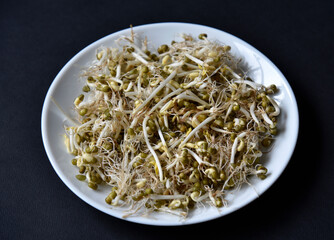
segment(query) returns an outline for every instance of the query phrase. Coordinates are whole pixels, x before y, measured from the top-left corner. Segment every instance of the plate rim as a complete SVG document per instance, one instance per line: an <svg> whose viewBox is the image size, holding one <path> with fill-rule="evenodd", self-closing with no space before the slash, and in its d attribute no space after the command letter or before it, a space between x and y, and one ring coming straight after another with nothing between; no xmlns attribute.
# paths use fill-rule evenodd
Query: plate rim
<svg viewBox="0 0 334 240"><path fill-rule="evenodd" d="M51 151L51 146L49 146L47 135L48 135L47 126L47 111L52 101L50 100L51 94L56 88L61 81L61 77L74 62L92 48L96 48L96 45L101 45L102 42L111 37L116 35L120 35L130 30L130 28L126 28L107 35L93 42L81 50L70 59L61 69L53 80L48 90L43 103L41 118L41 129L43 145L49 160L53 168L58 176L62 181L72 192L86 203L104 213L117 218L131 222L148 225L165 226L178 226L195 224L212 220L225 216L242 208L256 200L256 196L250 198L239 206L224 214L220 214L201 218L195 221L161 222L143 218L143 220L139 221L133 218L122 218L107 212L92 201L86 198L86 196L76 189L67 179L63 177L64 175L61 171L61 169L56 166ZM178 22L160 22L158 23L149 23L133 27L133 30L138 31L158 25L176 25L180 25L204 28L223 33L234 39L235 39L260 56L277 72L287 88L289 94L292 101L295 115L294 121L296 126L295 130L292 134L293 139L291 143L292 146L288 154L288 159L278 173L277 177L262 190L259 196L263 194L278 180L290 161L296 146L299 132L299 114L297 101L293 91L289 83L283 74L271 60L253 46L241 39L225 31L219 29L204 25L192 23Z"/></svg>

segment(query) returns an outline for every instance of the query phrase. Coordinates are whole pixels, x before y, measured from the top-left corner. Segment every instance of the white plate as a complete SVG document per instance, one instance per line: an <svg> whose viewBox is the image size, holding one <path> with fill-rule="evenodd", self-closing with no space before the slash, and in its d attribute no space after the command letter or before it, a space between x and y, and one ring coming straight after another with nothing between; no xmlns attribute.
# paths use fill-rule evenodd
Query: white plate
<svg viewBox="0 0 334 240"><path fill-rule="evenodd" d="M217 40L231 46L234 54L238 56L242 56L251 71L251 75L255 81L265 85L276 84L281 91L274 97L278 102L282 112L280 117L279 134L271 152L266 155L267 160L265 164L269 171L267 179L263 181L253 178L251 182L259 195L265 192L277 179L281 174L289 161L294 149L298 135L299 121L297 105L292 89L283 75L271 61L256 49L240 39L220 30L205 26L185 23L158 23L134 27L134 31L142 37L146 36L152 45L157 47L164 43L169 43L173 40L179 40L178 33L187 33L197 36L201 33L207 33L210 40ZM77 168L71 165L72 156L67 153L64 144L64 135L63 123L66 118L58 108L51 100L51 95L64 111L71 116L75 116L72 110L74 97L80 95L83 82L78 81L79 72L95 57L95 50L102 45L107 46L114 46L114 41L121 35L130 35L130 29L125 29L105 37L88 46L71 59L58 74L51 85L46 96L42 112L41 127L43 140L46 152L54 169L62 180L76 195L89 204L103 212L121 219L125 210L110 207L104 200L110 189L100 187L98 191L93 191L84 183L76 180ZM153 225L177 225L197 223L217 218L230 213L246 205L258 197L255 191L249 187L243 187L240 191L230 198L229 206L221 209L211 208L196 210L184 221L178 217L163 213L156 213L149 217L129 217L125 220L139 223Z"/></svg>

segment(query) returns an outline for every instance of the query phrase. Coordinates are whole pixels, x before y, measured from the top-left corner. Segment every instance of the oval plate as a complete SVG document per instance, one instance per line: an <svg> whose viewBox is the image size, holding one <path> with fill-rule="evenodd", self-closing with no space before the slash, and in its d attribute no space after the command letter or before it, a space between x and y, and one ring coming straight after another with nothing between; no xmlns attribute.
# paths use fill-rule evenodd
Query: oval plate
<svg viewBox="0 0 334 240"><path fill-rule="evenodd" d="M288 82L276 66L266 57L252 46L232 35L217 29L200 25L184 23L157 23L133 27L134 32L143 38L147 36L150 45L157 47L163 44L169 43L173 40L181 40L179 33L191 34L195 37L202 33L207 33L210 40L215 40L230 45L234 55L242 57L243 63L250 71L250 76L257 82L265 85L276 84L280 92L274 96L281 109L279 125L279 134L271 151L264 156L269 173L268 178L262 181L255 177L250 179L254 188L244 186L236 193L228 196L229 206L220 209L209 207L192 211L186 219L169 214L156 212L149 216L131 216L123 219L125 209L113 208L105 203L104 199L111 190L107 187L100 187L98 191L93 191L84 183L79 181L74 177L77 173L77 168L71 165L72 156L67 153L64 143L64 122L67 118L51 100L52 96L59 106L69 116L74 117L73 104L74 98L80 94L83 84L79 79L80 72L95 56L97 47L103 46L115 46L114 41L122 35L131 35L130 29L126 29L107 36L93 43L81 51L68 62L58 74L51 85L46 96L42 111L41 128L44 146L49 159L54 169L63 182L79 197L87 203L105 213L115 217L138 223L153 225L180 225L198 223L214 219L228 214L246 205L263 193L278 179L288 163L294 150L298 134L299 122L298 109L294 94Z"/></svg>

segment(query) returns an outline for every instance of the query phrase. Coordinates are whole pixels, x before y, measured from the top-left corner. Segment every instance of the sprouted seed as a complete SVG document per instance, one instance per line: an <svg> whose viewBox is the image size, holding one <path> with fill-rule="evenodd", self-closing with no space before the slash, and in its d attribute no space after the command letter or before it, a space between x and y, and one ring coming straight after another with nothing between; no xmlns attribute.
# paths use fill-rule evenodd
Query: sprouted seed
<svg viewBox="0 0 334 240"><path fill-rule="evenodd" d="M264 180L269 172L260 162L263 151L268 151L277 133L277 117L280 113L279 107L271 95L279 90L274 84L267 87L254 82L239 66L239 60L231 54L231 47L209 40L206 34L200 34L197 38L183 34L183 41L162 45L156 50L152 50L146 40L141 43L132 31L131 37L122 37L116 41L122 48L99 47L96 53L96 58L82 73L85 83L82 94L74 99L74 106L78 114L79 126L65 126L67 150L75 156L71 163L77 167L80 174L76 176L80 181L85 181L91 189L96 190L100 184L109 185L111 189L105 200L107 204L115 206L130 206L128 215L142 211L146 213L157 211L177 214L185 217L194 206L209 204L219 208L227 205L226 196L233 190L238 190L243 183L249 183L249 177L254 176Z"/></svg>

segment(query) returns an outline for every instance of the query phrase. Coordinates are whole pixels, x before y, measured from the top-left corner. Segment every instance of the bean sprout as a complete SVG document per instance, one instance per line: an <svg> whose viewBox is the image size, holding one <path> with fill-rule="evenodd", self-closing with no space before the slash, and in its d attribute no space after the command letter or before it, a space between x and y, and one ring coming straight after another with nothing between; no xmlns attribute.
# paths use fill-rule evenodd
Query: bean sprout
<svg viewBox="0 0 334 240"><path fill-rule="evenodd" d="M116 41L119 48L102 47L97 50L96 59L82 72L82 77L86 82L84 93L75 99L74 106L78 114L78 119L72 120L75 126L65 126L65 143L69 152L74 155L72 163L78 167L80 175L76 178L86 181L91 188L96 189L100 183L110 186L110 193L106 198L106 203L115 206L129 206L129 211L126 216L140 212L144 213L160 211L185 217L192 207L199 207L207 204L219 207L227 206L226 196L233 190L238 190L243 183L250 184L248 180L253 175L265 180L268 170L260 163L263 149L270 146L277 132L276 123L280 113L279 104L268 94L273 94L276 87L267 88L255 82L240 69L237 58L230 53L230 47L210 40L202 33L197 41L190 35L183 35L184 41L161 45L156 52L148 45L146 39L141 43L133 31L131 37L122 37Z"/></svg>

